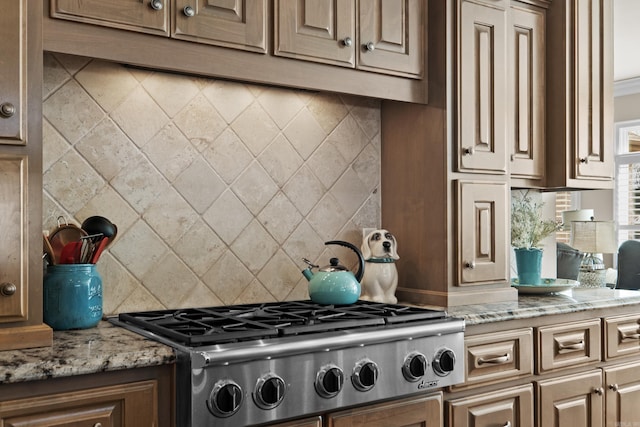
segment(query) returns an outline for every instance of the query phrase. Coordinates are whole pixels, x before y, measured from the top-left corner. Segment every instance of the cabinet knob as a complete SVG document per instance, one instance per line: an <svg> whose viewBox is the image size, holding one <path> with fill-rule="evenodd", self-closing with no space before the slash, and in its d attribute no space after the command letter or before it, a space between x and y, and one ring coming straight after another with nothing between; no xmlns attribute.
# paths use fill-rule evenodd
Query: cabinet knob
<svg viewBox="0 0 640 427"><path fill-rule="evenodd" d="M579 159L580 163L584 164L588 164L588 157L584 157Z"/></svg>
<svg viewBox="0 0 640 427"><path fill-rule="evenodd" d="M467 147L463 149L463 155L473 155L474 153L474 148L472 147Z"/></svg>
<svg viewBox="0 0 640 427"><path fill-rule="evenodd" d="M163 9L163 4L162 0L151 0L150 3L151 8L158 11Z"/></svg>
<svg viewBox="0 0 640 427"><path fill-rule="evenodd" d="M103 427L102 423L98 422L94 424L93 427Z"/></svg>
<svg viewBox="0 0 640 427"><path fill-rule="evenodd" d="M512 425L510 421L507 421L504 425L503 427L512 427Z"/></svg>
<svg viewBox="0 0 640 427"><path fill-rule="evenodd" d="M475 265L476 266L474 261L469 261L464 264L465 268L470 269L475 269Z"/></svg>
<svg viewBox="0 0 640 427"><path fill-rule="evenodd" d="M373 42L369 42L365 44L364 47L366 51L373 52L375 49L375 44Z"/></svg>
<svg viewBox="0 0 640 427"><path fill-rule="evenodd" d="M619 388L618 384L614 383L609 385L609 389L615 392L616 392L620 389Z"/></svg>
<svg viewBox="0 0 640 427"><path fill-rule="evenodd" d="M351 38L352 37L347 37L342 40L342 42L343 46L348 47L352 46L353 42Z"/></svg>
<svg viewBox="0 0 640 427"><path fill-rule="evenodd" d="M13 295L16 293L17 289L16 285L12 283L5 282L5 283L0 284L0 295L8 297Z"/></svg>
<svg viewBox="0 0 640 427"><path fill-rule="evenodd" d="M0 106L0 116L7 118L11 117L15 114L16 110L15 106L11 103L7 102L6 103L2 103Z"/></svg>
<svg viewBox="0 0 640 427"><path fill-rule="evenodd" d="M593 390L595 394L600 395L598 396L602 396L604 393L604 391L602 387L598 387Z"/></svg>
<svg viewBox="0 0 640 427"><path fill-rule="evenodd" d="M195 16L195 11L193 7L189 6L185 6L183 10L184 15L188 17L192 17Z"/></svg>

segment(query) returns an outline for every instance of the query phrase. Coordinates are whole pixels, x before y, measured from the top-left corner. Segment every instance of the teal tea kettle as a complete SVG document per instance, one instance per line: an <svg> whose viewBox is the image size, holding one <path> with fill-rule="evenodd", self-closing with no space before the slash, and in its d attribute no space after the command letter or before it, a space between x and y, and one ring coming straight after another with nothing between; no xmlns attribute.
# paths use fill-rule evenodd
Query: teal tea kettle
<svg viewBox="0 0 640 427"><path fill-rule="evenodd" d="M361 291L361 287L359 282L363 276L365 263L363 255L357 247L350 243L342 241L327 241L324 245L339 245L349 248L357 254L359 261L359 269L355 275L345 267L339 264L338 258L330 258L330 265L321 268L314 274L311 270L320 266L312 264L308 259L302 259L310 266L301 272L309 282L309 295L311 300L316 303L323 304L334 304L338 305L351 304L356 302L360 296Z"/></svg>

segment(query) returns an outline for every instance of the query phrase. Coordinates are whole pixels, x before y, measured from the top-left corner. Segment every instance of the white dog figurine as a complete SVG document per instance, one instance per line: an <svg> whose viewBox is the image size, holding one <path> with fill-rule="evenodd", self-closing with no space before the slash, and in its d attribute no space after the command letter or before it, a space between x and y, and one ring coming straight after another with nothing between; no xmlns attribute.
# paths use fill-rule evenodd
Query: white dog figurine
<svg viewBox="0 0 640 427"><path fill-rule="evenodd" d="M394 304L398 302L395 295L398 279L397 271L394 261L400 258L397 253L397 243L395 238L389 231L382 229L371 231L362 241L361 251L365 260L365 265L364 274L361 281L361 299L370 301Z"/></svg>

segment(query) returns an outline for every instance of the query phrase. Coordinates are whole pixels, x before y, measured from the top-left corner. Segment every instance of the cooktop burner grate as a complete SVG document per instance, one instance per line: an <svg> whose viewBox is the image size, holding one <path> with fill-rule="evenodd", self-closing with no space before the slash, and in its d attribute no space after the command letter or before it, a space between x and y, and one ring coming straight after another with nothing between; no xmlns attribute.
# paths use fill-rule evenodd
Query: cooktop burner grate
<svg viewBox="0 0 640 427"><path fill-rule="evenodd" d="M350 305L326 305L316 304L310 301L292 301L199 308L123 313L119 315L119 321L137 326L170 339L177 343L195 346L255 340L279 336L287 336L372 327L381 327L405 324L446 317L446 313L442 311L388 304L360 301Z"/></svg>

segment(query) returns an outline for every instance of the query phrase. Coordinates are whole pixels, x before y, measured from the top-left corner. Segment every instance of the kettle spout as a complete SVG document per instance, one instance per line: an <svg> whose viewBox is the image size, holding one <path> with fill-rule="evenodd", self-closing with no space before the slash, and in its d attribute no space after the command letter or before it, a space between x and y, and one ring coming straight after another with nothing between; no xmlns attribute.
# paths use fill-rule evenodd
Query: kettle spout
<svg viewBox="0 0 640 427"><path fill-rule="evenodd" d="M311 280L314 275L312 271L311 272L311 267L309 267L304 270L302 270L302 273L305 278L309 281Z"/></svg>

